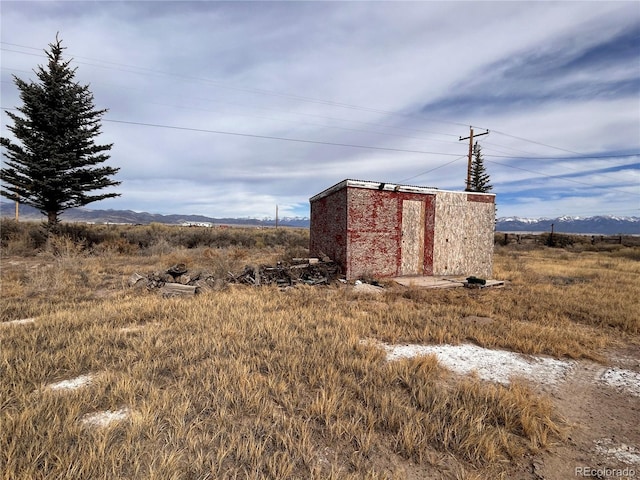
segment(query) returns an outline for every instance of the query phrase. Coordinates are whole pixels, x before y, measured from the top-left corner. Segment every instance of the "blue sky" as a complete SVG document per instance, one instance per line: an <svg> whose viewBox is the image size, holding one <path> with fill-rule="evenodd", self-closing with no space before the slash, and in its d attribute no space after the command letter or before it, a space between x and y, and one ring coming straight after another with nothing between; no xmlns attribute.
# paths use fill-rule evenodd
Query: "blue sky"
<svg viewBox="0 0 640 480"><path fill-rule="evenodd" d="M164 213L201 214L216 217L273 217L278 204L280 216L308 216L310 197L345 178L429 186L452 190L464 190L468 144L458 138L489 129L490 134L478 138L497 198L499 216L543 217L604 215L640 216L640 3L634 2L125 2L1 1L1 107L12 108L21 104L11 75L34 80L33 68L46 62L43 51L59 31L81 83L91 85L96 107L110 109L103 118L101 143L114 143L109 164L119 168L120 197L88 206ZM8 136L7 115L2 113L2 136Z"/></svg>

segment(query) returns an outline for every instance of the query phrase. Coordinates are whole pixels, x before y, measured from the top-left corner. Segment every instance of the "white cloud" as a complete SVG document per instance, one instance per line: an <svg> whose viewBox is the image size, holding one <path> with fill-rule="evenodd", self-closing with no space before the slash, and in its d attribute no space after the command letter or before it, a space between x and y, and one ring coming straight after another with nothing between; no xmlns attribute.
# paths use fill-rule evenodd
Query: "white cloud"
<svg viewBox="0 0 640 480"><path fill-rule="evenodd" d="M588 214L608 208L611 213L640 214L634 186L638 181L638 157L572 161L522 160L493 157L489 155L552 156L634 153L640 152L640 94L631 87L640 84L638 68L613 54L602 68L558 68L606 44L626 30L640 29L640 14L633 3L565 3L529 2L507 3L411 2L404 3L262 2L2 2L2 107L20 104L10 73L33 78L27 72L46 60L37 52L52 42L58 30L77 66L79 82L91 84L98 108L107 107L101 143L114 142L110 163L120 168L121 197L90 205L94 208L127 208L162 213L198 213L215 216L272 216L275 203L288 214L308 214L308 197L345 178L357 178L462 189L466 172L465 159L442 166L466 154L467 144L457 139L468 134L469 123L494 131L481 141L502 215ZM425 152L397 152L106 122L115 120L333 143ZM625 82L632 93L602 91L613 82ZM572 175L585 186L548 176ZM598 171L625 164L624 173ZM518 71L535 68L534 75L522 78ZM8 134L4 114L2 136Z"/></svg>

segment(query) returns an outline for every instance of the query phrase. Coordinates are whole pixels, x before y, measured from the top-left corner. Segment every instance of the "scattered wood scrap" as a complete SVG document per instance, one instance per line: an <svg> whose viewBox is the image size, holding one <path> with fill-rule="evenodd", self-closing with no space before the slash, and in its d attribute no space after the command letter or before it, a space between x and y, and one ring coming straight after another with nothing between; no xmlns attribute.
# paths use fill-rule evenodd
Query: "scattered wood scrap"
<svg viewBox="0 0 640 480"><path fill-rule="evenodd" d="M189 272L185 264L177 264L164 271L154 271L145 276L135 272L129 279L129 286L136 288L146 288L149 290L157 290L165 297L192 295L199 293L203 289L208 289L215 288L217 284L215 277L211 274L206 272L198 271Z"/></svg>
<svg viewBox="0 0 640 480"><path fill-rule="evenodd" d="M275 266L262 265L260 266L246 266L243 272L238 275L234 275L230 274L230 282L235 283L240 283L257 286L264 285L276 285L282 287L293 286L298 284L317 285L327 285L340 278L340 270L338 265L331 260L321 261L312 257L311 259L294 259L295 263L290 265L279 261Z"/></svg>
<svg viewBox="0 0 640 480"><path fill-rule="evenodd" d="M154 271L145 276L135 272L129 279L129 285L134 288L145 288L149 290L158 290L164 297L196 295L204 289L215 289L220 288L221 284L228 283L244 284L257 286L268 285L276 285L280 287L287 287L299 284L314 285L327 285L340 278L340 269L336 263L328 259L321 260L313 258L306 259L296 259L290 264L279 262L274 266L246 266L242 273L236 275L229 271L227 279L217 279L210 273L198 271L190 272L184 264L177 264L164 271Z"/></svg>

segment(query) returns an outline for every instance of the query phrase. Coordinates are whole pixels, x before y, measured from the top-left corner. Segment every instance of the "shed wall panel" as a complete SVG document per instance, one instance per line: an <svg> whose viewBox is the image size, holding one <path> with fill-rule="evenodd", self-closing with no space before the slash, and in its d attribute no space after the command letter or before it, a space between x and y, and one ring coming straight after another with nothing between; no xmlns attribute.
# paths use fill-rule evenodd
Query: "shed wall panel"
<svg viewBox="0 0 640 480"><path fill-rule="evenodd" d="M402 200L401 260L401 264L400 271L401 275L416 275L423 274L424 268L425 206L423 201L417 200Z"/></svg>
<svg viewBox="0 0 640 480"><path fill-rule="evenodd" d="M493 202L479 201L469 201L466 194L454 192L439 192L436 196L433 259L433 275L472 275L487 278L492 275L493 237L495 217L495 206Z"/></svg>
<svg viewBox="0 0 640 480"><path fill-rule="evenodd" d="M347 191L342 189L311 203L310 240L310 254L315 256L326 255L344 268L347 258Z"/></svg>
<svg viewBox="0 0 640 480"><path fill-rule="evenodd" d="M347 278L352 279L368 275L384 277L402 275L402 241L403 201L416 201L422 204L420 217L415 220L423 223L418 227L423 229L422 238L423 250L416 253L418 262L422 261L422 268L418 268L418 274L431 274L433 254L433 224L435 203L433 195L359 188L348 188L348 240L347 255L348 259L346 268Z"/></svg>
<svg viewBox="0 0 640 480"><path fill-rule="evenodd" d="M394 192L355 188L348 188L348 237L347 276L351 279L368 275L391 276L395 275L399 267L399 261L398 248L400 236L400 215L397 198Z"/></svg>

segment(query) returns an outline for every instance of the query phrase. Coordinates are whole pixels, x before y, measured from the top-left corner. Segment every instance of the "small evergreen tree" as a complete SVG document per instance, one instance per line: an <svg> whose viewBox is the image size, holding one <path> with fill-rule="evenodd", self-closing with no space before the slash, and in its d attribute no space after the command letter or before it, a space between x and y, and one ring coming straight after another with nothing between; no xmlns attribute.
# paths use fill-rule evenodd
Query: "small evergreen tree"
<svg viewBox="0 0 640 480"><path fill-rule="evenodd" d="M4 111L13 121L13 126L7 126L19 144L4 136L0 140L7 161L0 170L1 196L36 208L47 216L50 230L57 223L59 214L67 209L86 205L99 200L120 196L116 193L90 194L94 191L121 184L109 178L120 169L100 165L109 158L108 152L113 144L97 145L93 141L100 133L100 119L107 110L94 110L93 97L88 86L79 85L74 79L76 68L69 68L70 61L62 60L63 47L57 35L55 43L49 45L50 50L45 52L49 60L46 69L41 65L34 72L40 82L25 82L14 75L14 81L19 90L23 105L17 109L22 115Z"/></svg>
<svg viewBox="0 0 640 480"><path fill-rule="evenodd" d="M473 149L473 154L471 170L471 177L470 191L486 193L491 191L493 187L490 183L490 177L486 171L480 145L476 142Z"/></svg>

